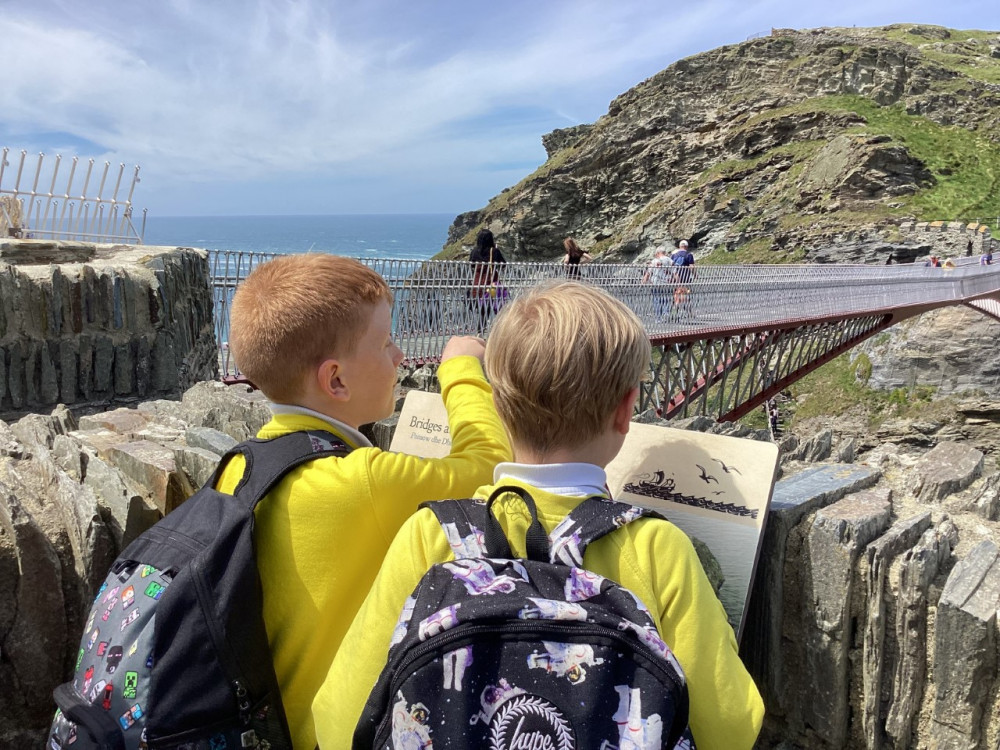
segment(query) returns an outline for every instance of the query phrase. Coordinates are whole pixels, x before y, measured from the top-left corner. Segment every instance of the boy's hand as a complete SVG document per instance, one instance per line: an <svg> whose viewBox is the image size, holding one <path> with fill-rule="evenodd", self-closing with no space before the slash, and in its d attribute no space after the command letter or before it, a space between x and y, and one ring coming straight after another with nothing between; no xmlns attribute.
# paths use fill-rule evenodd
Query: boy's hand
<svg viewBox="0 0 1000 750"><path fill-rule="evenodd" d="M442 363L453 357L464 356L474 356L482 362L484 357L486 343L484 339L474 336L455 336L450 338L443 350L441 358Z"/></svg>

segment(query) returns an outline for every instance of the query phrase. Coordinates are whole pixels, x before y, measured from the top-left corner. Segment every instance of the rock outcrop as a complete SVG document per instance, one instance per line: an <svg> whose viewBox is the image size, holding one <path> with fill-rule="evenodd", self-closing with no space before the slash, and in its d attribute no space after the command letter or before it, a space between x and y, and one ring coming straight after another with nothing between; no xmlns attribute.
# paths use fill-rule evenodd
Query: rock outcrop
<svg viewBox="0 0 1000 750"><path fill-rule="evenodd" d="M0 243L0 418L9 419L60 404L101 406L163 396L176 396L196 382L218 376L218 355L213 322L213 295L206 252L185 248L158 248L33 240L6 240Z"/></svg>
<svg viewBox="0 0 1000 750"><path fill-rule="evenodd" d="M689 238L702 262L778 262L791 259L883 263L891 252L896 259L911 260L924 250L921 239L901 236L897 223L906 216L925 221L995 217L995 183L980 167L1000 160L1000 124L994 116L1000 95L994 82L1000 63L994 55L1000 36L994 32L956 32L941 28L903 24L873 29L829 28L806 31L774 30L771 35L684 58L615 99L606 114L591 125L558 130L542 138L549 158L535 173L500 194L481 210L460 216L449 235L444 255L459 254L471 244L478 227L489 226L517 261L558 257L563 237L571 234L602 259L618 260L645 257L655 245ZM964 192L963 216L933 215L943 203L936 196L955 187Z"/></svg>
<svg viewBox="0 0 1000 750"><path fill-rule="evenodd" d="M783 478L775 487L740 651L764 694L768 714L759 747L840 748L994 747L1000 732L1000 686L996 614L1000 603L1000 525L997 521L1000 407L979 401L967 407L979 422L965 438L950 425L897 421L892 435L923 434L925 442L878 443L831 420L815 435L784 435ZM87 607L111 560L126 543L179 503L211 474L222 452L256 431L269 416L261 396L242 387L206 382L189 389L180 401L157 400L76 418L64 408L0 425L0 599L12 604L0 610L0 747L36 747L51 715L50 689L71 672ZM670 425L766 440L767 432L696 416ZM406 374L405 385L434 387L433 367ZM392 438L392 418L367 430L384 446ZM853 464L838 460L856 453Z"/></svg>

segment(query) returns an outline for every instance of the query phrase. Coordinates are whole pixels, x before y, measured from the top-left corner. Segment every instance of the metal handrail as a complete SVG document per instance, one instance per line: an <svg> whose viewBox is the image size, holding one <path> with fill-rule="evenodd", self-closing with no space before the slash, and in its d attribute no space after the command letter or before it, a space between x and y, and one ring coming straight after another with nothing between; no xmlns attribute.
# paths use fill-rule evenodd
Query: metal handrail
<svg viewBox="0 0 1000 750"><path fill-rule="evenodd" d="M50 179L43 180L44 153L39 153L33 168L28 164L28 151L21 150L14 168L8 159L11 149L3 148L0 152L0 195L11 195L20 205L20 222L16 224L5 214L5 223L12 235L37 239L74 240L128 244L141 244L145 225L145 210L141 231L133 223L133 195L139 179L139 166L134 166L127 188L127 197L119 198L126 175L125 163L119 163L116 175L108 161L95 173L95 159L88 159L81 187L73 188L80 159L72 156L64 190L56 191L63 159L58 153L54 158ZM99 182L91 193L91 178ZM7 187L3 181L9 175ZM43 188L48 181L48 189Z"/></svg>
<svg viewBox="0 0 1000 750"><path fill-rule="evenodd" d="M599 286L626 304L640 317L652 339L746 327L762 327L785 322L859 315L867 311L906 307L951 305L1000 293L1000 265L981 266L976 263L946 269L910 264L886 266L846 265L762 265L696 266L692 280L682 283L669 267L667 280L662 283L643 283L646 264L592 264L574 267L574 279ZM467 334L485 335L497 309L525 290L551 280L568 278L570 270L561 263L541 262L508 263L494 266L498 279L496 296L490 298L488 288L473 286L474 264L464 261L425 261L363 258L358 260L385 277L394 295L393 334L409 362L436 361L449 336ZM237 285L259 263L277 256L273 253L209 251L215 295L216 323L223 377L239 375L228 353L229 307Z"/></svg>

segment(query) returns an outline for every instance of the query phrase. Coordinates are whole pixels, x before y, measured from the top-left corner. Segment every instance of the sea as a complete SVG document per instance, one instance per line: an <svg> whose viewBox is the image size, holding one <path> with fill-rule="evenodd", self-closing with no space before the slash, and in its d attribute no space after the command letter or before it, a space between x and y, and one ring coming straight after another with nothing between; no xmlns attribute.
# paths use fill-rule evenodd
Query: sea
<svg viewBox="0 0 1000 750"><path fill-rule="evenodd" d="M455 214L365 214L361 215L266 216L147 216L143 241L147 245L184 246L210 250L246 251L284 254L289 253L320 252L359 258L393 258L411 260L429 259L442 249Z"/></svg>

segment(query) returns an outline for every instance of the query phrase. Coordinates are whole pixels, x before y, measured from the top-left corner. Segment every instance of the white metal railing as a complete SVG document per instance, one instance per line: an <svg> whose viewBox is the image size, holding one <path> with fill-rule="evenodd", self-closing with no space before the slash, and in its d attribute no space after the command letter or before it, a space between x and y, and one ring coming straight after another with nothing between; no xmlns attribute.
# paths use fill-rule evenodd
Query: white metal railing
<svg viewBox="0 0 1000 750"><path fill-rule="evenodd" d="M915 264L884 266L846 265L745 265L696 267L691 281L680 282L669 267L664 283L644 282L647 266L640 264L592 264L578 267L580 282L598 285L637 312L652 338L683 332L688 335L742 327L765 326L781 322L840 317L888 308L947 305L1000 291L1000 266L963 265L952 269L930 268ZM494 266L496 296L490 296L485 286L473 287L474 264L463 261L424 261L359 258L387 279L394 294L393 335L410 362L436 360L450 335L485 334L497 308L525 290L549 280L568 278L567 268L560 263L510 263ZM256 265L275 254L211 251L210 260L215 292L216 323L223 375L237 374L228 354L229 305L237 285Z"/></svg>
<svg viewBox="0 0 1000 750"><path fill-rule="evenodd" d="M61 155L55 155L50 171L46 168L45 155L41 153L30 159L25 149L14 157L9 148L0 149L0 195L12 196L17 203L17 209L12 211L0 200L0 230L0 234L25 238L142 244L146 214L144 209L141 230L134 227L132 200L136 184L140 181L138 165L127 178L125 163L120 163L116 171L108 161L95 170L95 159L89 159L83 166L75 155L69 161L68 174L62 169L64 161ZM118 197L127 186L127 197ZM65 181L60 183L61 170Z"/></svg>

